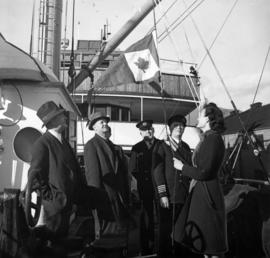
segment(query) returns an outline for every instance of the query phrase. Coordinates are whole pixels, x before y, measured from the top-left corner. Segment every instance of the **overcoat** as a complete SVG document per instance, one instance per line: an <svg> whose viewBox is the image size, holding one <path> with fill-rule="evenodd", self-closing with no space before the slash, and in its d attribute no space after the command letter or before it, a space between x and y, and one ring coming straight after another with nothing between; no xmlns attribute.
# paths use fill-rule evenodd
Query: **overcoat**
<svg viewBox="0 0 270 258"><path fill-rule="evenodd" d="M152 144L148 147L146 142L143 140L139 142L132 147L131 153L131 157L129 163L129 172L136 178L137 182L137 186L139 197L141 202L140 223L140 238L141 254L149 254L153 252L152 244L155 240L155 227L154 223L155 219L154 214L155 214L154 203L155 199L153 183L152 176L152 153L155 146L160 141L154 137Z"/></svg>
<svg viewBox="0 0 270 258"><path fill-rule="evenodd" d="M28 174L34 174L39 177L42 189L42 202L44 209L45 222L48 228L55 232L63 231L61 233L65 234L65 232L68 228L68 221L66 221L67 225L63 226L64 220L63 222L64 217L68 220L69 219L68 215L71 211L73 203L79 201L83 184L86 185L78 163L72 149L67 141L63 139L62 143L55 137L47 131L36 141L33 147L31 162ZM64 213L68 216L63 216Z"/></svg>
<svg viewBox="0 0 270 258"><path fill-rule="evenodd" d="M219 254L227 252L227 242L226 223L224 199L223 192L219 180L218 174L224 157L225 147L221 136L215 131L210 130L204 133L200 142L196 148L193 155L193 166L185 164L182 170L182 174L196 180L195 185L191 191L183 209L176 222L174 239L178 242L182 242L198 253L211 254Z"/></svg>
<svg viewBox="0 0 270 258"><path fill-rule="evenodd" d="M129 181L126 160L125 160L123 151L120 147L115 145L111 141L107 141L97 134L86 143L84 151L85 169L86 180L88 185L100 189L100 194L103 194L107 196L108 201L101 203L102 207L100 207L103 211L99 215L104 217L105 220L112 221L121 221L127 215L129 199Z"/></svg>
<svg viewBox="0 0 270 258"><path fill-rule="evenodd" d="M154 191L152 179L152 172L151 174L152 166L152 153L155 146L159 141L158 139L154 139L154 141L151 147L149 149L144 140L141 141L136 144L132 147L131 155L129 163L129 172L136 178L137 182L138 193L141 200L145 201L154 199Z"/></svg>

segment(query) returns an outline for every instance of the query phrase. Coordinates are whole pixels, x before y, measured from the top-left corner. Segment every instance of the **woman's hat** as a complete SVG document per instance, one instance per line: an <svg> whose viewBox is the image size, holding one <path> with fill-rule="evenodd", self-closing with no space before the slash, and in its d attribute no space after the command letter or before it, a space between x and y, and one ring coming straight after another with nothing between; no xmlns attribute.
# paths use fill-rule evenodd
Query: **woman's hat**
<svg viewBox="0 0 270 258"><path fill-rule="evenodd" d="M93 126L97 121L101 119L105 119L107 122L107 124L110 120L110 118L103 113L101 112L94 112L96 113L92 113L89 117L89 119L87 123L87 126L89 126L89 129L92 130L93 130Z"/></svg>
<svg viewBox="0 0 270 258"><path fill-rule="evenodd" d="M47 101L49 102L45 102L38 110L36 114L41 119L43 123L42 127L45 125L55 117L60 114L65 112L66 111L62 108L56 105L55 102L51 101Z"/></svg>
<svg viewBox="0 0 270 258"><path fill-rule="evenodd" d="M185 117L179 114L175 115L169 118L167 123L168 123L169 128L173 122L177 122L181 123L185 126L186 126L186 122L187 122Z"/></svg>

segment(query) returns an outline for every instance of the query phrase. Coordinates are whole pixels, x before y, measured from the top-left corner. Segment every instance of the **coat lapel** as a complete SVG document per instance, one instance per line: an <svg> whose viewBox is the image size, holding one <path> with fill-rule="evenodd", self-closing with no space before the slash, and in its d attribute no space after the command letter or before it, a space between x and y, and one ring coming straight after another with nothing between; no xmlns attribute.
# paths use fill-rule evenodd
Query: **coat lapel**
<svg viewBox="0 0 270 258"><path fill-rule="evenodd" d="M119 160L121 156L121 152L120 148L112 143L114 147L115 153L115 173L119 172L118 171L119 163L120 160Z"/></svg>
<svg viewBox="0 0 270 258"><path fill-rule="evenodd" d="M104 150L104 155L107 155L110 161L111 165L112 169L113 167L114 173L115 171L115 156L116 156L114 152L113 148L111 148L107 142L102 138L96 134L95 137L99 146Z"/></svg>
<svg viewBox="0 0 270 258"><path fill-rule="evenodd" d="M64 138L62 143L55 137L50 133L48 132L46 132L48 138L51 138L53 142L54 146L55 152L57 155L57 159L63 163L70 171L72 171L76 170L73 157L71 157L70 152L71 151L67 143Z"/></svg>

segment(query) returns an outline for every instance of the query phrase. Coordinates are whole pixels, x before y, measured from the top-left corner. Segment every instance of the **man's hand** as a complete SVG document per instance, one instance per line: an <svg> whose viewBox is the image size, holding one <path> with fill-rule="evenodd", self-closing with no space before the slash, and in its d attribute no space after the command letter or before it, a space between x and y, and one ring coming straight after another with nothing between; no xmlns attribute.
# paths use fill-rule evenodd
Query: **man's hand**
<svg viewBox="0 0 270 258"><path fill-rule="evenodd" d="M169 202L168 197L161 197L160 199L160 203L161 207L165 208L169 208Z"/></svg>

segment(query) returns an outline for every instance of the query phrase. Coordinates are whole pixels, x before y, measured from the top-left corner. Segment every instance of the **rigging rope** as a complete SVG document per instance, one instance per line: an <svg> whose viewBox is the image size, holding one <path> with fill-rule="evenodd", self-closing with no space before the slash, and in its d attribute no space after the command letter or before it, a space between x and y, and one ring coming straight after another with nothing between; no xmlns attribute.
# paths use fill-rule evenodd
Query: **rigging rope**
<svg viewBox="0 0 270 258"><path fill-rule="evenodd" d="M233 102L232 99L232 98L222 77L213 59L211 54L210 53L209 49L208 49L204 40L200 32L198 27L193 18L192 15L190 15L192 22L196 30L203 45L207 54L208 55L213 66L223 86L231 102ZM235 104L233 104L233 106L236 110Z"/></svg>
<svg viewBox="0 0 270 258"><path fill-rule="evenodd" d="M193 53L190 42L189 41L188 36L186 32L184 25L183 27L185 38L187 42L189 49L193 64L194 62L195 64L195 59Z"/></svg>
<svg viewBox="0 0 270 258"><path fill-rule="evenodd" d="M194 85L193 81L190 75L187 76L189 76L189 80L188 80L185 72L183 66L183 62L180 58L179 56L180 56L174 40L172 36L171 37L171 33L170 29L167 24L168 20L167 16L165 14L164 16L167 22L164 22L164 23L167 33L168 36L169 34L169 38L172 44L177 55L177 59L179 64L182 69L183 73L184 76L191 93L193 99L196 101L196 98L197 96L197 99L200 99L196 91L196 89ZM160 4L159 3L158 7L161 11L161 13L164 13ZM197 102L195 102L195 103L197 107L199 106ZM154 0L156 5L157 6L156 0ZM190 86L192 85L193 88ZM190 85L190 83L191 81L191 85ZM188 81L190 80L190 82ZM193 91L194 89L194 93ZM195 95L194 94L195 91ZM196 95L196 97L195 96Z"/></svg>
<svg viewBox="0 0 270 258"><path fill-rule="evenodd" d="M165 14L164 14L156 21L154 26L147 32L147 36L148 35L153 32L156 28L156 24L158 24L166 13L173 7L178 0L175 0L167 9L165 12Z"/></svg>
<svg viewBox="0 0 270 258"><path fill-rule="evenodd" d="M260 84L262 77L265 67L268 57L270 49L270 45L269 45L267 53L265 59L263 66L262 71L260 75L260 76L257 87L256 88L255 94L253 99L252 104L254 104ZM248 124L251 116L251 112L250 112L246 120L246 124Z"/></svg>
<svg viewBox="0 0 270 258"><path fill-rule="evenodd" d="M159 71L159 81L161 84L161 88L162 92L160 93L163 93L163 88L164 90L163 83L161 69L159 52L159 46L157 42L158 42L157 28L156 24L157 25L156 17L155 12L155 7L153 10L154 29L155 33L155 43L157 52L158 60L158 67L160 68Z"/></svg>
<svg viewBox="0 0 270 258"><path fill-rule="evenodd" d="M169 134L167 126L166 127L167 121L166 106L164 96L163 98L163 94L161 95L162 99L162 107L164 119L164 125L166 132L166 137L169 138ZM175 214L175 204L173 204L172 215L172 233L174 236L174 232L175 228L174 226ZM154 24L156 34L156 38L157 40L157 36L156 19L154 9L153 10L154 16L154 20L155 26ZM174 188L174 197L176 194L176 177L177 173L175 173L174 178L174 183L175 181ZM170 145L170 150L173 157L173 149L171 143L171 141L169 141ZM172 237L171 244L174 250L174 241ZM161 80L162 90L163 92L163 82L162 77L161 75ZM158 49L158 43L157 46L157 51L159 54ZM155 4L157 5L156 1ZM160 59L159 62L160 64Z"/></svg>
<svg viewBox="0 0 270 258"><path fill-rule="evenodd" d="M168 33L173 46L177 54L177 58L181 68L182 68L185 79L190 90L192 96L195 101L196 101L195 97L189 82L184 71L183 66L183 62L180 58L178 52L178 48L177 50L176 45L170 34ZM172 235L174 235L175 229L174 223L176 214L176 210L175 203L173 203L172 210L171 227L172 225ZM167 137L169 139L170 149L172 156L174 156L173 148L169 135L168 129L166 125L167 124L165 124L165 128ZM173 194L175 197L176 193L177 175L177 170L175 169L174 177L174 181ZM162 95L162 99L165 123L168 123L167 122L166 115L166 110L165 101ZM189 78L191 82L191 83L196 94L198 94L197 93L194 85L192 80L189 75ZM167 17L164 13L160 5L159 6L159 7L161 11L167 22ZM174 240L172 237L171 242L171 244L174 251ZM169 29L166 22L164 22L166 30L167 32ZM156 7L157 5L156 0L154 0ZM195 102L195 103L197 107L197 102ZM198 99L199 99L198 95L197 95Z"/></svg>
<svg viewBox="0 0 270 258"><path fill-rule="evenodd" d="M186 18L202 4L205 0L201 0L201 2L199 3L183 17L182 20L179 21L173 28L169 30L169 34L170 33L178 27ZM168 32L166 29L159 37L159 42L161 42L168 36ZM198 1L199 0L194 1L186 10L185 10L183 14L176 19L170 26L170 28L178 21L187 10L187 9L191 8L191 7L194 3Z"/></svg>
<svg viewBox="0 0 270 258"><path fill-rule="evenodd" d="M160 69L159 70L159 81L161 85L161 94L163 115L164 120L164 124L166 125L167 119L166 106L163 92L164 90L163 77L161 71L161 65L159 53L158 37L157 30L157 26L156 26L158 21L156 20L155 9L155 7L153 10L154 26L156 42L156 47L158 55L158 60L159 64L158 65ZM174 4L176 2L175 0ZM165 10L168 11L168 10L169 9ZM161 20L161 19L162 18L158 19ZM156 2L155 3L156 5Z"/></svg>
<svg viewBox="0 0 270 258"><path fill-rule="evenodd" d="M75 86L75 82L74 77L76 74L75 68L74 65L74 24L75 8L75 0L73 0L73 4L72 17L72 43L71 50L70 61L70 65L68 73L71 78L71 82L73 86L72 89L72 97L74 94Z"/></svg>
<svg viewBox="0 0 270 258"><path fill-rule="evenodd" d="M255 93L252 103L252 105L255 101L255 97L256 99L257 94L260 84L262 77L265 67L268 57L270 49L270 45L269 45L266 57L263 65L262 72L261 72L257 87Z"/></svg>
<svg viewBox="0 0 270 258"><path fill-rule="evenodd" d="M244 133L244 137L247 137L251 144L253 148L253 154L257 157L258 161L261 166L262 170L266 176L268 184L270 182L270 178L268 177L268 173L259 153L260 151L260 147L258 143L259 142L260 143L257 138L253 128L252 127L247 130L245 130ZM255 94L253 99L252 104L254 104L255 100L260 84L265 67L268 57L270 50L270 44L268 48L268 49L260 76L258 84L256 88ZM239 155L241 148L242 144L244 140L242 140L235 159L233 166L234 167L236 163L238 155ZM251 112L249 112L248 116L245 122L246 122L247 126L251 117ZM255 143L254 143L250 135L251 133L254 138ZM252 129L250 133L249 135L249 133L250 129ZM256 143L257 143L257 147L255 144ZM238 116L240 117L239 113ZM237 147L238 146L234 147L237 148Z"/></svg>
<svg viewBox="0 0 270 258"><path fill-rule="evenodd" d="M234 4L233 5L222 24L216 35L209 48L209 50L211 50L213 46L221 32L227 21L236 5L238 1L239 0L235 0ZM207 51L200 62L199 61L198 69L198 71L205 60L208 55L207 53Z"/></svg>
<svg viewBox="0 0 270 258"><path fill-rule="evenodd" d="M206 44L200 32L198 27L193 18L192 15L190 15L192 22L198 34L200 39L211 62L218 76L225 91L228 97L229 98L235 112L240 123L241 127L246 135L247 135L248 139L250 142L254 150L256 148L253 141L248 133L243 121L240 116L239 112L232 98L224 81L218 69L210 52L206 45Z"/></svg>

